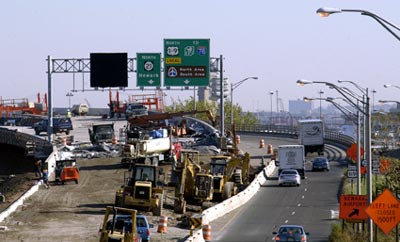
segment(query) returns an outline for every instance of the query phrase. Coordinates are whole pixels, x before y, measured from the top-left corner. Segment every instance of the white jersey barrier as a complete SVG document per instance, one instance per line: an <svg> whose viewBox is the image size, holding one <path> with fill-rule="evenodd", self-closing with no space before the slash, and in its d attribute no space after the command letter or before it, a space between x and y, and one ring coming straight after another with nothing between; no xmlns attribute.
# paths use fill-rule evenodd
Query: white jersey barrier
<svg viewBox="0 0 400 242"><path fill-rule="evenodd" d="M214 206L203 211L202 216L202 221L203 225L208 224L213 221L234 210L247 202L258 192L262 184L266 182L267 177L271 176L274 171L276 167L274 161L271 161L257 176L247 188L238 194ZM200 229L193 232L193 236L186 239L185 242L206 242L203 238L202 229Z"/></svg>

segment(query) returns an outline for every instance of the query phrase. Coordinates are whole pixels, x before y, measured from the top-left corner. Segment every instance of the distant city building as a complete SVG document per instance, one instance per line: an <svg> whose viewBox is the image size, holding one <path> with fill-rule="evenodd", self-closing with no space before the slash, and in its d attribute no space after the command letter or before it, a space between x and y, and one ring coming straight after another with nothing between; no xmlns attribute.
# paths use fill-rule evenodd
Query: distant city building
<svg viewBox="0 0 400 242"><path fill-rule="evenodd" d="M310 102L306 102L300 99L296 99L298 100L289 100L289 113L300 116L307 116L311 114L312 108L312 103Z"/></svg>

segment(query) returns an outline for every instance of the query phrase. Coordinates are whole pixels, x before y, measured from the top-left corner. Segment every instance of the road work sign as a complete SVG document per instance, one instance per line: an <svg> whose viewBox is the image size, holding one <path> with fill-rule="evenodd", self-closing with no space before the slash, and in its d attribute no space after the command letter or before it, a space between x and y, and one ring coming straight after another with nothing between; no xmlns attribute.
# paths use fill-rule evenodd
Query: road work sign
<svg viewBox="0 0 400 242"><path fill-rule="evenodd" d="M340 199L340 203L339 218L349 220L365 220L367 219L367 215L365 211L367 207L367 196L365 195L341 195Z"/></svg>
<svg viewBox="0 0 400 242"><path fill-rule="evenodd" d="M370 217L385 234L387 234L399 223L400 219L400 204L390 191L390 190L386 189L385 191L374 200L366 210L366 212Z"/></svg>

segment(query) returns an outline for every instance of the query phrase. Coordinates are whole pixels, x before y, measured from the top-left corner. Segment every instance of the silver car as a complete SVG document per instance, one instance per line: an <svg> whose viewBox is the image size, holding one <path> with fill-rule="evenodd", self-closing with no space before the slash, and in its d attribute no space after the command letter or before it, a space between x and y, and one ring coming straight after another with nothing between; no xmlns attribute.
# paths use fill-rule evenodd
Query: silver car
<svg viewBox="0 0 400 242"><path fill-rule="evenodd" d="M278 180L279 180L279 186L287 185L291 185L300 186L301 182L301 178L297 170L291 169L285 169L280 172Z"/></svg>
<svg viewBox="0 0 400 242"><path fill-rule="evenodd" d="M273 232L273 236L275 234L274 241L279 242L285 242L289 241L300 242L307 242L308 237L309 233L304 230L303 226L299 225L283 225L279 228L279 232Z"/></svg>

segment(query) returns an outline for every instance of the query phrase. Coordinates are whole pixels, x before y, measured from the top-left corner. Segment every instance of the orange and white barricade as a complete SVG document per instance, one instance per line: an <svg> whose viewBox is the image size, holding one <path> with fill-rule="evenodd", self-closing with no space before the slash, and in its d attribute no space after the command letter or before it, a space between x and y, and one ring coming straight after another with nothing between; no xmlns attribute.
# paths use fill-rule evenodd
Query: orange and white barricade
<svg viewBox="0 0 400 242"><path fill-rule="evenodd" d="M271 144L268 144L267 148L268 146L267 153L272 155L273 153L273 149Z"/></svg>
<svg viewBox="0 0 400 242"><path fill-rule="evenodd" d="M166 216L160 216L160 220L159 220L157 232L160 233L166 233L167 231L167 227L168 217Z"/></svg>
<svg viewBox="0 0 400 242"><path fill-rule="evenodd" d="M203 238L206 241L211 241L211 225L207 224L204 224L202 228Z"/></svg>
<svg viewBox="0 0 400 242"><path fill-rule="evenodd" d="M265 146L264 139L261 139L260 141L259 148L264 148Z"/></svg>

